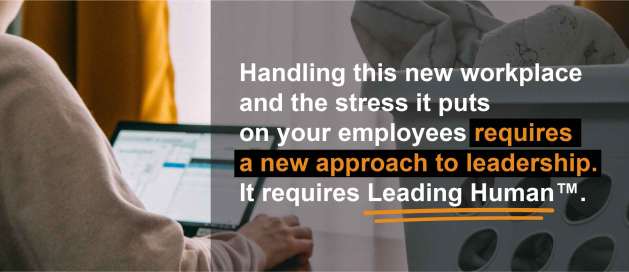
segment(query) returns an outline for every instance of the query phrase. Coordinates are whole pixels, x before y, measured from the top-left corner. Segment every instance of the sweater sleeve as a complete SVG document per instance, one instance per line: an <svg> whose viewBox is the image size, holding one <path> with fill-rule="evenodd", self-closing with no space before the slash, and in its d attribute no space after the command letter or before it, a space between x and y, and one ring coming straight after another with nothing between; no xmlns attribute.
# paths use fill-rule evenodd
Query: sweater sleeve
<svg viewBox="0 0 629 272"><path fill-rule="evenodd" d="M185 238L178 222L146 211L124 182L107 139L91 116L81 99L53 60L36 46L22 39L0 33L0 144L0 231L3 241L0 247L0 269L69 270L256 270L263 266L264 255L256 244L237 234L226 234L213 238Z"/></svg>

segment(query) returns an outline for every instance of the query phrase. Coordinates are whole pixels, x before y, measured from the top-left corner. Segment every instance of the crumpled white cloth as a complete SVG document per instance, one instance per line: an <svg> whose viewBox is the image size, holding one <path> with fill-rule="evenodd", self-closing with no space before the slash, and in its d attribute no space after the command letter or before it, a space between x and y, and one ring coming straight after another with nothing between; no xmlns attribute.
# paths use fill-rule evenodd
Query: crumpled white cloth
<svg viewBox="0 0 629 272"><path fill-rule="evenodd" d="M352 17L352 25L360 45L368 60L373 65L380 63L395 68L414 67L487 67L503 66L506 62L516 66L530 66L537 62L544 66L564 65L613 64L629 61L629 51L621 39L609 24L595 13L581 7L554 5L535 15L508 23L496 19L482 3L477 1L356 1Z"/></svg>

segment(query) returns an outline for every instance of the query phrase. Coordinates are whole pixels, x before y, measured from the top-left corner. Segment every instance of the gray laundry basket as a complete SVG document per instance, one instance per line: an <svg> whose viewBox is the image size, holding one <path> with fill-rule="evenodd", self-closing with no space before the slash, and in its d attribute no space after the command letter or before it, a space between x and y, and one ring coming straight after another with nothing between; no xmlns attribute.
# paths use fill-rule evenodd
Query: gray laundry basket
<svg viewBox="0 0 629 272"><path fill-rule="evenodd" d="M602 150L603 178L500 178L479 180L462 178L400 178L400 187L411 187L419 181L428 181L446 186L463 186L463 182L487 182L494 186L555 186L558 181L578 182L579 194L570 196L556 192L554 203L538 203L537 207L554 207L557 213L545 215L545 221L493 222L454 222L404 223L409 270L574 270L594 269L629 270L629 264L629 65L582 66L583 76L582 82L546 83L529 82L525 87L518 87L516 83L478 82L463 82L457 73L449 83L379 82L363 82L362 95L366 97L405 97L414 102L417 92L430 93L434 100L438 97L465 97L472 93L490 98L492 109L485 113L452 113L442 118L438 117L435 109L430 113L412 111L415 105L409 105L409 112L392 114L398 126L468 127L468 118L582 118L582 148ZM468 147L468 143L424 144L420 148L458 149ZM500 207L522 207L515 203L468 203L467 206ZM421 203L404 203L402 208L443 207L447 204ZM398 149L414 149L409 143L397 142ZM579 206L578 201L584 196L589 206Z"/></svg>

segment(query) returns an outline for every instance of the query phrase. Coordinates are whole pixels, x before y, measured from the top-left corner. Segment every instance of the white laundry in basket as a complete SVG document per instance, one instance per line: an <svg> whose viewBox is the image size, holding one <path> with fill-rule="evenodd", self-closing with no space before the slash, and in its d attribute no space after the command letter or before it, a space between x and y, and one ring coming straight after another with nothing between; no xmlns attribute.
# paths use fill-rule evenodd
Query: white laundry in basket
<svg viewBox="0 0 629 272"><path fill-rule="evenodd" d="M475 92L494 98L491 113L481 115L487 118L581 118L583 126L583 147L601 149L603 153L604 177L576 180L588 198L584 205L580 197L562 195L556 201L537 204L556 208L558 213L548 217L542 222L465 222L437 224L405 223L407 257L410 270L562 270L629 270L629 259L624 257L629 249L629 203L626 168L629 163L626 135L629 131L629 66L605 66L584 66L584 82L568 84L538 82L519 88L517 92L505 92L509 84L496 82L475 85ZM579 7L553 6L533 16L506 24L494 18L486 7L477 1L406 1L400 2L378 1L356 1L351 23L362 49L372 65L379 63L398 68L413 67L497 67L510 63L517 66L554 65L629 64L629 52L612 27L596 14ZM397 82L389 84L363 83L362 94L369 97L396 96L413 97L420 87L445 96L456 96L470 92L459 79L452 82L428 84ZM408 126L466 126L469 117L441 118L425 113L393 113L395 123ZM481 181L496 186L518 186L538 183L545 187L562 179L508 178L489 178ZM436 178L428 180L449 187L467 188L475 179ZM401 178L400 187L415 187L419 179ZM431 203L402 203L403 208L433 207ZM445 143L438 148L465 148L465 144ZM504 207L499 203L471 203L487 207ZM414 148L407 143L398 142L398 149Z"/></svg>
<svg viewBox="0 0 629 272"><path fill-rule="evenodd" d="M541 12L532 16L505 24L492 16L490 11L481 3L476 1L406 1L402 2L384 1L357 1L352 16L352 23L358 40L367 58L372 65L383 63L392 67L441 67L502 66L506 63L519 66L529 66L539 62L542 66L565 65L613 64L622 63L629 58L629 52L621 39L609 24L596 14L584 8L572 6L552 6Z"/></svg>

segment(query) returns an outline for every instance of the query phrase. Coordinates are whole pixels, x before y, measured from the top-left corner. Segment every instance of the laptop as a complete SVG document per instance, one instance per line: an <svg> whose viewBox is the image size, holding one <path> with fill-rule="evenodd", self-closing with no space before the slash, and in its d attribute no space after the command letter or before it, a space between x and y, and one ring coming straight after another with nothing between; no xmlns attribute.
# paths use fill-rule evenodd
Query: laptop
<svg viewBox="0 0 629 272"><path fill-rule="evenodd" d="M255 206L255 201L264 181L264 178L234 178L234 149L276 149L278 138L274 133L278 130L269 128L269 141L244 143L240 140L239 133L243 127L235 126L183 125L138 122L120 122L117 127L111 140L114 153L124 178L133 192L137 195L148 211L169 217L177 221L182 225L186 236L202 235L218 231L236 230L248 221ZM241 183L254 184L254 201L240 201Z"/></svg>

